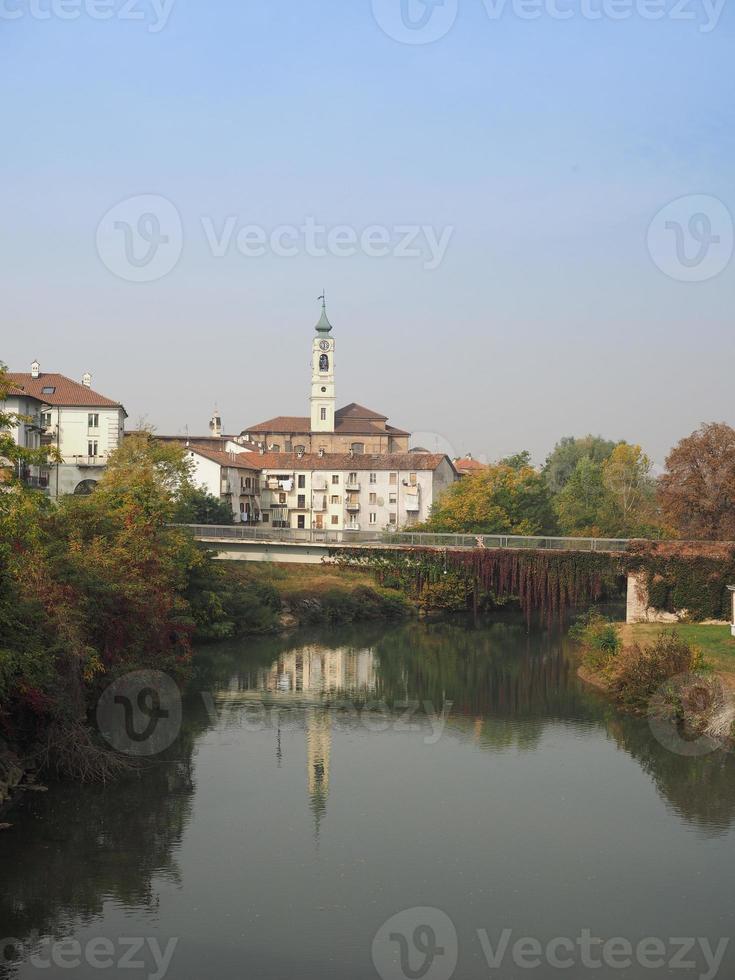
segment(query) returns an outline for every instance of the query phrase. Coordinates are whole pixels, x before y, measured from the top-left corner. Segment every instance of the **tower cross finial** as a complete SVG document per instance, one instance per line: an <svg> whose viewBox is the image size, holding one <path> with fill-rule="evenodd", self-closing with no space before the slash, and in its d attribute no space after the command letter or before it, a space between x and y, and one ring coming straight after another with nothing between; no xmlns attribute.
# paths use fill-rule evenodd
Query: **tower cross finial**
<svg viewBox="0 0 735 980"><path fill-rule="evenodd" d="M323 288L322 294L317 299L322 301L322 309L325 310L326 308L325 295L325 291Z"/></svg>

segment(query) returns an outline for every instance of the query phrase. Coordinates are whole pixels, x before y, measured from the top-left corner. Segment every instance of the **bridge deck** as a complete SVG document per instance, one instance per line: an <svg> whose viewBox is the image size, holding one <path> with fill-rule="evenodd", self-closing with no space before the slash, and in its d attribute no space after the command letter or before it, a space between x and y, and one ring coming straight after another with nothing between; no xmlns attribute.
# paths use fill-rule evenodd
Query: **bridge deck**
<svg viewBox="0 0 735 980"><path fill-rule="evenodd" d="M191 531L196 539L209 544L220 545L253 543L275 545L297 545L329 547L422 547L464 549L533 549L588 551L618 553L627 550L628 539L501 535L447 534L420 532L359 531L249 527L240 525L177 525Z"/></svg>

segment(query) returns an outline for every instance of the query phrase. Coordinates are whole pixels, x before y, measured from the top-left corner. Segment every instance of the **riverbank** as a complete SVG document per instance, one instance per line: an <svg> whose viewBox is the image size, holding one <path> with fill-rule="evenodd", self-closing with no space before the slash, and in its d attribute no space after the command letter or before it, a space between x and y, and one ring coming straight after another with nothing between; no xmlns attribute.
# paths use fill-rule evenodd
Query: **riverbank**
<svg viewBox="0 0 735 980"><path fill-rule="evenodd" d="M230 586L251 598L251 607L241 623L241 632L273 632L313 624L341 624L365 620L394 620L410 616L416 608L400 590L377 585L374 572L368 570L327 565L300 565L269 562L220 562L220 566Z"/></svg>
<svg viewBox="0 0 735 980"><path fill-rule="evenodd" d="M728 625L678 624L669 627L653 623L632 624L615 623L593 613L572 630L582 647L582 662L577 671L579 678L614 701L619 708L641 714L663 712L678 719L683 729L693 735L705 734L725 745L735 744L735 642Z"/></svg>

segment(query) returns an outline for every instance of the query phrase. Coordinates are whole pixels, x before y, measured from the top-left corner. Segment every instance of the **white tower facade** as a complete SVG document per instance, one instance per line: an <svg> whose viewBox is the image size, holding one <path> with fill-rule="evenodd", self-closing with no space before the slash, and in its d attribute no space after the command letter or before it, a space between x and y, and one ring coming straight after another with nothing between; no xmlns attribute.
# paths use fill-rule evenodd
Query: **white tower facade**
<svg viewBox="0 0 735 980"><path fill-rule="evenodd" d="M332 327L327 318L324 296L322 296L322 310L320 319L316 327L316 334L312 343L312 375L310 405L311 428L313 432L333 433L335 426L335 409L334 340L330 335Z"/></svg>

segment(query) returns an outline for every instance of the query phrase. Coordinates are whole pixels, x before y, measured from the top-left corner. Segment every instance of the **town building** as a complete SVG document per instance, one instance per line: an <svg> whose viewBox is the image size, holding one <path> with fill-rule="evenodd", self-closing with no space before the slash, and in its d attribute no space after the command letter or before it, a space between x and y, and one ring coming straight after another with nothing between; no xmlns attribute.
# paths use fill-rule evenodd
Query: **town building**
<svg viewBox="0 0 735 980"><path fill-rule="evenodd" d="M30 373L8 372L7 377L14 387L5 403L6 410L31 416L31 421L20 425L14 434L15 442L35 448L39 445L55 447L63 461L38 468L37 472L21 474L29 483L46 489L51 496L57 497L65 494L89 492L100 479L109 456L121 444L127 414L122 404L100 394L91 388L91 374L85 373L80 384L61 374L41 372L39 361L33 361Z"/></svg>
<svg viewBox="0 0 735 980"><path fill-rule="evenodd" d="M352 402L341 408L336 409L335 342L322 296L322 312L312 342L311 363L310 416L279 416L251 426L242 431L239 441L246 447L261 448L268 452L336 453L373 454L403 453L408 452L410 433L388 424L387 416Z"/></svg>
<svg viewBox="0 0 735 980"><path fill-rule="evenodd" d="M186 456L192 463L192 479L195 485L202 486L212 495L228 502L232 509L234 520L244 523L258 523L260 519L260 455L246 452L237 452L214 449L204 445L191 445L186 448Z"/></svg>

